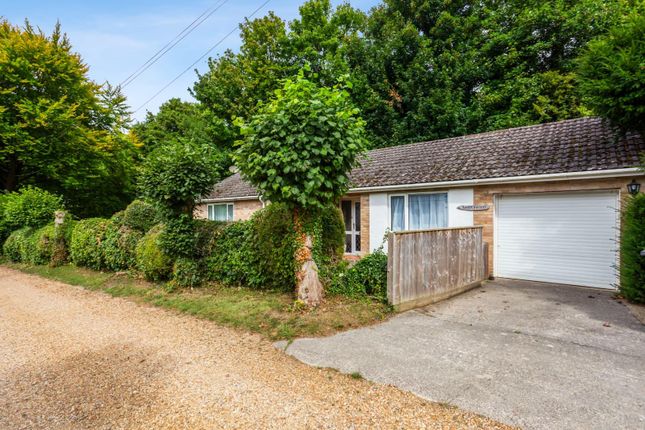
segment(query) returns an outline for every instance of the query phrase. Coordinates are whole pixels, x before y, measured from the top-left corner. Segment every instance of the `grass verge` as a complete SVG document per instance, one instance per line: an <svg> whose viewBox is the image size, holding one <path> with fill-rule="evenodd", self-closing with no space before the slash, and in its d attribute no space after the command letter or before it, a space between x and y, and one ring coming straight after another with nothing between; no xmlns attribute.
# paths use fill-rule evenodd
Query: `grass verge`
<svg viewBox="0 0 645 430"><path fill-rule="evenodd" d="M293 295L281 292L252 290L245 288L231 288L214 285L192 290L184 289L168 291L163 284L157 284L144 281L127 274L117 274L109 272L100 272L68 265L58 267L40 266L3 262L3 266L92 290L99 290L116 297L126 297L136 301L175 310L213 321L221 325L247 330L261 334L273 340L330 335L338 331L368 325L385 319L391 312L389 306L383 304L337 296L328 297L320 307L312 310L302 310L294 305Z"/></svg>

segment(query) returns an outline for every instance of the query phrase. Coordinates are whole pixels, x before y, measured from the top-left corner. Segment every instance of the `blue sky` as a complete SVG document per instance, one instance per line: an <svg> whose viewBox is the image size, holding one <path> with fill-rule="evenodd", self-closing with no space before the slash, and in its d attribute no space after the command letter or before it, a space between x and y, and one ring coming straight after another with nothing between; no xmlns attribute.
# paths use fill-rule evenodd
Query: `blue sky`
<svg viewBox="0 0 645 430"><path fill-rule="evenodd" d="M160 48L208 8L219 3L219 0L192 0L184 1L156 0L114 0L108 1L52 0L2 0L0 14L14 24L22 24L26 17L34 25L49 33L58 19L61 23L63 31L67 33L76 52L80 53L84 60L90 67L90 77L100 83L107 81L118 85ZM191 64L261 4L264 0L228 0L222 7L155 64L124 89L129 104L134 110ZM160 104L172 97L179 97L186 100L190 99L187 89L195 80L194 72L190 71L133 116L138 119L144 118L147 109L155 113ZM283 19L290 20L298 16L298 8L305 0L272 0L255 16L261 16L272 10ZM237 50L240 43L237 31L210 54L214 56L228 48ZM349 2L355 7L367 10L380 2L376 0L354 0ZM203 72L208 68L206 58L194 67ZM334 5L341 4L343 0L331 0Z"/></svg>

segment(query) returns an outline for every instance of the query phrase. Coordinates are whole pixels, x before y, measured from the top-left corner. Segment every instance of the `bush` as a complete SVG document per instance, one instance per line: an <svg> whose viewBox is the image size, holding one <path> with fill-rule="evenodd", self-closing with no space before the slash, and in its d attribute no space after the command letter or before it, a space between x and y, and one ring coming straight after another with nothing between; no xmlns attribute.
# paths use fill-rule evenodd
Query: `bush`
<svg viewBox="0 0 645 430"><path fill-rule="evenodd" d="M173 268L173 262L172 258L164 253L159 245L159 237L163 232L163 224L158 224L148 231L138 243L135 251L137 268L142 272L146 279L153 281L168 280Z"/></svg>
<svg viewBox="0 0 645 430"><path fill-rule="evenodd" d="M135 252L138 241L143 237L144 234L125 225L119 225L110 221L105 231L105 236L100 246L101 250L102 258L106 268L113 271L127 270L136 267L136 257Z"/></svg>
<svg viewBox="0 0 645 430"><path fill-rule="evenodd" d="M320 216L321 230L320 241L321 239L321 250L324 255L334 259L341 259L344 252L345 242L345 226L341 210L335 205L327 205L321 212Z"/></svg>
<svg viewBox="0 0 645 430"><path fill-rule="evenodd" d="M208 277L213 280L221 282L227 285L248 285L248 279L254 276L255 269L254 260L254 250L251 245L252 221L239 221L234 223L229 224L218 233L211 255L206 259L206 263L208 271Z"/></svg>
<svg viewBox="0 0 645 430"><path fill-rule="evenodd" d="M14 229L25 227L40 227L53 221L55 211L63 209L62 198L36 187L29 186L22 189L18 192L9 194L4 197L3 222L9 228Z"/></svg>
<svg viewBox="0 0 645 430"><path fill-rule="evenodd" d="M54 241L50 263L53 267L65 264L69 258L69 251L71 244L71 238L73 230L76 224L76 221L72 220L71 216L68 212L65 216L63 224L59 228L54 230Z"/></svg>
<svg viewBox="0 0 645 430"><path fill-rule="evenodd" d="M102 252L101 244L105 238L106 231L110 224L109 220L101 218L90 218L77 222L72 231L70 246L70 256L73 263L77 265L99 270L105 268L105 263Z"/></svg>
<svg viewBox="0 0 645 430"><path fill-rule="evenodd" d="M6 203L9 199L11 195L5 194L0 192L0 244L3 244L8 237L12 230L11 226L9 224L5 218L4 212L4 208Z"/></svg>
<svg viewBox="0 0 645 430"><path fill-rule="evenodd" d="M178 258L173 265L173 284L180 287L189 287L191 288L200 286L204 281L202 268L199 262L193 259L185 258Z"/></svg>
<svg viewBox="0 0 645 430"><path fill-rule="evenodd" d="M13 262L21 262L23 258L25 245L28 237L33 229L29 227L26 227L13 231L6 240L3 245L3 254Z"/></svg>
<svg viewBox="0 0 645 430"><path fill-rule="evenodd" d="M382 250L378 250L361 259L352 267L347 270L345 263L339 265L334 273L329 285L328 292L332 294L340 294L352 297L371 297L383 302L387 302L387 256Z"/></svg>
<svg viewBox="0 0 645 430"><path fill-rule="evenodd" d="M630 301L640 303L645 303L645 257L640 256L640 252L645 249L645 194L641 193L630 199L624 214L622 236L621 240L620 271L621 284L620 289L621 293Z"/></svg>
<svg viewBox="0 0 645 430"><path fill-rule="evenodd" d="M195 239L195 256L199 259L205 258L211 255L216 245L217 240L221 232L229 223L221 221L214 221L201 219L194 221L196 238Z"/></svg>
<svg viewBox="0 0 645 430"><path fill-rule="evenodd" d="M158 240L159 245L165 254L175 257L195 258L196 249L196 233L195 222L190 215L180 214L179 216L169 219L165 222L163 231Z"/></svg>
<svg viewBox="0 0 645 430"><path fill-rule="evenodd" d="M122 219L122 223L129 228L145 233L160 221L157 209L152 205L141 200L135 200L129 204L123 212Z"/></svg>
<svg viewBox="0 0 645 430"><path fill-rule="evenodd" d="M32 231L26 235L26 240L22 249L22 261L27 263L39 265L49 264L53 254L55 239L55 228L53 224L51 224Z"/></svg>

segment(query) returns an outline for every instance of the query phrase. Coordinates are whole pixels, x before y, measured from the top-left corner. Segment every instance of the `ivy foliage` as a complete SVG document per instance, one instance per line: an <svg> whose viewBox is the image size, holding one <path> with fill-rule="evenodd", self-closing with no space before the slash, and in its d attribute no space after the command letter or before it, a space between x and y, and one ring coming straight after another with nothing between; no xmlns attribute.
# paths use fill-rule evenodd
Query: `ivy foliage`
<svg viewBox="0 0 645 430"><path fill-rule="evenodd" d="M96 270L101 270L106 268L106 263L102 245L105 239L106 232L111 226L110 220L102 218L90 218L79 221L74 227L71 236L70 249L70 257L72 262L77 265L90 268Z"/></svg>
<svg viewBox="0 0 645 430"><path fill-rule="evenodd" d="M356 298L367 297L383 302L387 302L387 255L383 251L379 249L361 259L349 269L343 264L336 267L329 281L328 292L332 294L340 294Z"/></svg>
<svg viewBox="0 0 645 430"><path fill-rule="evenodd" d="M339 85L332 88L320 86L305 77L305 70L300 70L296 78L285 80L281 89L277 90L273 99L259 107L257 112L248 123L238 122L244 139L237 142L238 147L234 158L244 177L257 187L263 197L273 202L281 202L292 208L319 209L333 202L347 191L349 185L348 172L357 164L359 156L366 148L363 120L358 116L359 112L352 104L348 92ZM345 87L352 86L346 81Z"/></svg>
<svg viewBox="0 0 645 430"><path fill-rule="evenodd" d="M629 300L638 303L645 303L645 257L640 254L645 248L645 193L640 193L629 200L624 213L620 252L620 275L621 279L620 288L621 293Z"/></svg>
<svg viewBox="0 0 645 430"><path fill-rule="evenodd" d="M151 204L141 200L135 200L130 203L122 213L115 214L112 218L116 223L122 224L132 229L145 233L160 221L160 215L158 210Z"/></svg>
<svg viewBox="0 0 645 430"><path fill-rule="evenodd" d="M641 7L639 11L631 14L607 33L590 42L579 60L578 69L580 91L586 103L595 113L608 119L625 131L639 131L645 135L645 7Z"/></svg>
<svg viewBox="0 0 645 430"><path fill-rule="evenodd" d="M147 232L144 236L138 243L135 250L135 255L137 267L149 281L160 281L169 279L172 273L173 265L173 259L168 255L163 252L159 244L159 240L164 228L163 224L158 224Z"/></svg>

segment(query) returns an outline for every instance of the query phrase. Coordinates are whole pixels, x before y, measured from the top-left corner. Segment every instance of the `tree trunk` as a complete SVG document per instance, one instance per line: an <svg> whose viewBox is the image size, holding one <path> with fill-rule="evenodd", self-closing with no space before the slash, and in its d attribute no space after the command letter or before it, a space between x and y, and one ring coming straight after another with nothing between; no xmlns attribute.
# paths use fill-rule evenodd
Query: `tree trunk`
<svg viewBox="0 0 645 430"><path fill-rule="evenodd" d="M298 269L296 274L297 292L297 298L310 307L316 307L322 302L323 288L318 276L318 269L313 257L312 252L313 242L312 237L304 232L297 211L294 211L294 222L298 239L299 247L295 256Z"/></svg>
<svg viewBox="0 0 645 430"><path fill-rule="evenodd" d="M14 191L17 186L19 170L20 170L19 161L15 155L12 155L9 157L6 176L3 179L3 188L8 191Z"/></svg>

